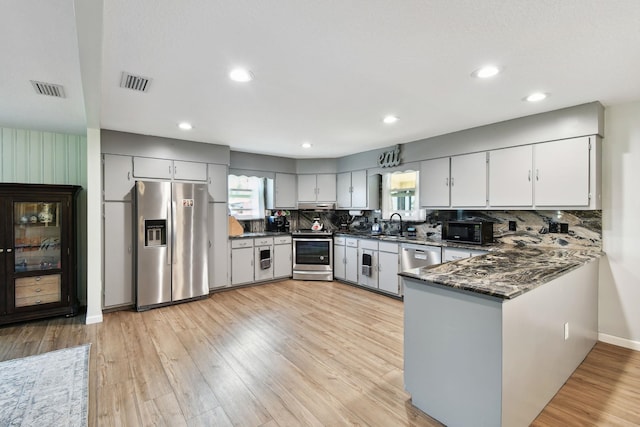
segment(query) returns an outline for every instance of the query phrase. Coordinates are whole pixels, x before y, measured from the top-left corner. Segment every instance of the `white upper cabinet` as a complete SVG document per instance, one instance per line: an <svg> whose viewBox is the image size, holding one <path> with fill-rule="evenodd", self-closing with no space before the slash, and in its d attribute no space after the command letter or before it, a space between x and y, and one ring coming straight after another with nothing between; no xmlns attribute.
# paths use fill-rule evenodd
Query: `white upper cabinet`
<svg viewBox="0 0 640 427"><path fill-rule="evenodd" d="M451 175L450 179L451 193L451 207L475 207L477 208L486 207L487 203L487 152L475 153L451 157Z"/></svg>
<svg viewBox="0 0 640 427"><path fill-rule="evenodd" d="M275 173L275 209L297 209L297 204L296 195L297 191L296 187L297 185L296 174L280 173Z"/></svg>
<svg viewBox="0 0 640 427"><path fill-rule="evenodd" d="M298 175L298 202L336 202L336 174L312 174L308 175L304 175Z"/></svg>
<svg viewBox="0 0 640 427"><path fill-rule="evenodd" d="M533 175L533 150L532 146L520 146L511 148L489 151L489 204L493 207L529 207L533 205L533 187L532 183Z"/></svg>
<svg viewBox="0 0 640 427"><path fill-rule="evenodd" d="M153 178L170 180L173 176L173 169L172 160L161 159L141 157L133 157L133 170L135 178Z"/></svg>
<svg viewBox="0 0 640 427"><path fill-rule="evenodd" d="M380 201L380 175L367 176L367 170L341 173L337 175L337 208L344 208L373 209L380 209Z"/></svg>
<svg viewBox="0 0 640 427"><path fill-rule="evenodd" d="M175 180L192 181L207 181L207 164L205 163L182 161L173 160L173 177Z"/></svg>
<svg viewBox="0 0 640 427"><path fill-rule="evenodd" d="M538 144L534 145L535 161L535 205L539 207L555 207L588 206L590 202L590 137L585 137Z"/></svg>
<svg viewBox="0 0 640 427"><path fill-rule="evenodd" d="M422 161L420 171L420 202L421 206L430 208L443 207L450 207L450 157Z"/></svg>
<svg viewBox="0 0 640 427"><path fill-rule="evenodd" d="M104 174L103 184L105 201L131 201L132 195L131 191L135 183L132 172L132 158L128 156L104 154L103 170Z"/></svg>
<svg viewBox="0 0 640 427"><path fill-rule="evenodd" d="M507 207L566 208L582 208L599 209L599 160L595 153L595 136L577 138L490 151L489 172L489 205L493 208Z"/></svg>
<svg viewBox="0 0 640 427"><path fill-rule="evenodd" d="M352 196L351 172L347 172L345 173L339 173L337 176L337 206L340 210L340 208L351 208Z"/></svg>
<svg viewBox="0 0 640 427"><path fill-rule="evenodd" d="M336 202L336 174L317 174L317 202Z"/></svg>
<svg viewBox="0 0 640 427"><path fill-rule="evenodd" d="M172 160L142 157L133 157L133 175L137 178L143 178L164 179L169 180L173 179L187 181L207 181L207 165L204 163Z"/></svg>
<svg viewBox="0 0 640 427"><path fill-rule="evenodd" d="M228 190L227 180L228 176L227 166L220 164L207 164L207 172L208 180L207 178L208 191L212 202L227 202Z"/></svg>

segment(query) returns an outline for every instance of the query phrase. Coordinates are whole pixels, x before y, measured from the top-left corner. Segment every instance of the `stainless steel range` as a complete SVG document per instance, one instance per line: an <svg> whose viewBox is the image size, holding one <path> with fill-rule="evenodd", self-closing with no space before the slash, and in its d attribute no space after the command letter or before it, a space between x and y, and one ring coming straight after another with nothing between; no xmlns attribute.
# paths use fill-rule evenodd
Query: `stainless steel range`
<svg viewBox="0 0 640 427"><path fill-rule="evenodd" d="M331 231L321 230L317 231L309 230L300 230L292 232L293 242L293 279L302 280L312 280L333 281L333 234Z"/></svg>

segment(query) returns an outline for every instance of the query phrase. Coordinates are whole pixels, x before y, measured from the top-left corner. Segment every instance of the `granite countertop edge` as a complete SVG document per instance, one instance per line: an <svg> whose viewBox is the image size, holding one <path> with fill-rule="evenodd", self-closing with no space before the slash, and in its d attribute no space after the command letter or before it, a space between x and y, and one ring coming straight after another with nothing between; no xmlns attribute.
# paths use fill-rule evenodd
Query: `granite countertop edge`
<svg viewBox="0 0 640 427"><path fill-rule="evenodd" d="M503 300L513 299L601 257L605 254L600 249L561 249L544 247L528 248L514 248L504 248L497 252L447 263L418 268L399 273L403 277L427 283L488 296Z"/></svg>

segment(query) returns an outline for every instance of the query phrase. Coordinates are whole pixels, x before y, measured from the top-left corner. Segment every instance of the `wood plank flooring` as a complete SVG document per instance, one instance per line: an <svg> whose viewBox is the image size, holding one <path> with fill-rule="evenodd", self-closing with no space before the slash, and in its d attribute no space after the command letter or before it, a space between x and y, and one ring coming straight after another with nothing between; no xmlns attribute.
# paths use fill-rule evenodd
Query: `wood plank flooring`
<svg viewBox="0 0 640 427"><path fill-rule="evenodd" d="M221 292L204 300L142 312L124 311L105 314L103 324L84 325L82 316L71 319L59 318L0 327L0 361L91 342L89 426L252 426L279 427L304 425L319 426L434 426L440 424L412 406L409 395L403 390L403 313L401 301L335 282L287 281ZM640 353L605 344L598 343L585 361L535 421L534 426L585 425L640 425Z"/></svg>

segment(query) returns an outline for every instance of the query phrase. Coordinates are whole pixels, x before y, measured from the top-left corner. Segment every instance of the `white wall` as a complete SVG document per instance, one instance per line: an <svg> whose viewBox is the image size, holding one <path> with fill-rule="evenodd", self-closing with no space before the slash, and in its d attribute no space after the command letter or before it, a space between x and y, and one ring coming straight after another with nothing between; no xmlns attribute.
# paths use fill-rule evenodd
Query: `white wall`
<svg viewBox="0 0 640 427"><path fill-rule="evenodd" d="M605 137L603 145L603 180L602 185L603 203L603 246L606 256L600 264L599 307L599 324L600 340L640 350L640 228L637 223L640 216L640 101L632 103L607 107L605 114Z"/></svg>

